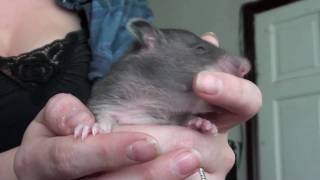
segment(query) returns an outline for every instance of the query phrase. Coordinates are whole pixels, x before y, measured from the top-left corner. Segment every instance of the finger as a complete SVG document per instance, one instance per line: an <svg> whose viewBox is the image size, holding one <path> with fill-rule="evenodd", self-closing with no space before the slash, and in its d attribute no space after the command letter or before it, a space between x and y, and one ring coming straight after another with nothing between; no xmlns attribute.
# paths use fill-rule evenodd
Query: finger
<svg viewBox="0 0 320 180"><path fill-rule="evenodd" d="M68 135L72 134L75 127L80 123L90 125L95 122L94 116L92 114L82 102L75 97L69 94L59 94L52 97L48 102L44 108L40 117L36 118L36 122L42 123L51 130L53 134L58 135ZM36 126L42 126L41 125Z"/></svg>
<svg viewBox="0 0 320 180"><path fill-rule="evenodd" d="M218 38L216 34L212 32L208 32L202 35L202 39L208 41L208 42L213 44L219 47L219 42Z"/></svg>
<svg viewBox="0 0 320 180"><path fill-rule="evenodd" d="M35 170L29 171L41 177L51 177L51 179L74 179L99 172L104 171L110 171L140 162L144 162L155 158L158 153L157 143L153 138L141 133L126 133L111 133L88 137L85 141L76 140L71 136L50 138L43 142L43 148L39 149L34 149L30 155L37 158L29 159L29 160L33 162L29 162L28 157L20 157L17 154L17 167L28 168L28 164L38 165L36 167L42 167L40 172L34 173Z"/></svg>
<svg viewBox="0 0 320 180"><path fill-rule="evenodd" d="M68 135L72 134L74 129L76 125L80 123L85 124L94 124L94 117L88 109L75 97L69 94L57 94L50 99L42 110L37 114L36 118L32 121L28 127L24 136L24 141L32 140L34 138L40 138L51 137L59 135Z"/></svg>
<svg viewBox="0 0 320 180"><path fill-rule="evenodd" d="M215 114L215 122L218 121L218 125L219 130L223 126L224 131L249 119L257 113L261 106L262 102L262 96L260 91L256 85L249 81L229 74L218 72L210 72L204 71L199 73L196 77L194 81L194 90L197 95L212 105L223 108L225 110L225 113Z"/></svg>
<svg viewBox="0 0 320 180"><path fill-rule="evenodd" d="M37 115L34 120L30 123L25 132L23 136L23 138L22 142L27 141L32 141L32 140L41 138L42 139L45 137L50 137L54 136L53 132L47 127L42 123L40 123L40 120L42 120L44 115L43 110L43 108Z"/></svg>
<svg viewBox="0 0 320 180"><path fill-rule="evenodd" d="M189 176L195 173L199 169L200 165L199 156L200 156L198 152L194 150L181 149L166 154L159 157L152 161L139 165L129 167L123 170L112 173L109 173L98 178L96 177L91 179L96 179L120 180L118 179L125 180L164 180L162 179L179 180L184 179Z"/></svg>
<svg viewBox="0 0 320 180"><path fill-rule="evenodd" d="M228 137L226 133L215 136L210 134L203 134L188 128L180 126L167 125L139 125L137 126L121 126L114 129L115 132L140 132L145 133L157 138L158 141L161 148L161 152L164 153L170 152L179 149L184 148L191 149L193 148L200 152L201 156L206 158L201 159L201 167L204 167L207 172L211 173L222 172L226 173L233 165L235 161L235 155L230 147L227 142ZM173 136L173 134L180 134L177 136Z"/></svg>

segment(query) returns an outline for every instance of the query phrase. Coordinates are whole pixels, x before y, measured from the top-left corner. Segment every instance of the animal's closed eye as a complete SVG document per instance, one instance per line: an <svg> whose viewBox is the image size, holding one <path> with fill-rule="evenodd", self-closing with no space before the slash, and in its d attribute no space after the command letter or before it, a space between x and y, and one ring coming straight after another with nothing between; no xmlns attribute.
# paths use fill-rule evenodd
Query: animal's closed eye
<svg viewBox="0 0 320 180"><path fill-rule="evenodd" d="M206 52L207 52L207 48L205 46L201 45L198 45L194 47L194 48L198 54L202 54Z"/></svg>

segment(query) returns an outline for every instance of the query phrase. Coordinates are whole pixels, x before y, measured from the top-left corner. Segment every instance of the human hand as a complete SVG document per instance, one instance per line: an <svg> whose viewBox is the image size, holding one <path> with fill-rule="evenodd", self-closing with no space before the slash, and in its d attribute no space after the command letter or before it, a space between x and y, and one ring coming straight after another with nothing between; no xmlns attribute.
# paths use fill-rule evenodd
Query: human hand
<svg viewBox="0 0 320 180"><path fill-rule="evenodd" d="M258 87L250 81L247 80L240 77L233 76L233 75L221 72L205 71L199 73L196 77L194 81L194 90L197 95L210 104L217 107L221 108L222 112L209 114L207 118L212 119L217 126L218 126L219 132L227 132L231 128L239 124L244 122L254 116L258 112L261 107L262 103L262 96L260 91ZM202 38L207 41L218 46L219 46L219 42L215 35L210 33L206 33Z"/></svg>
<svg viewBox="0 0 320 180"><path fill-rule="evenodd" d="M222 180L230 169L234 163L234 154L232 150L229 146L227 142L227 135L221 134L214 136L210 134L203 134L199 132L192 129L180 126L168 125L136 125L134 126L120 126L113 129L114 132L140 132L148 134L157 139L160 145L160 152L164 154L181 149L185 149L188 151L195 151L198 155L200 162L197 167L194 171L193 175L188 178L182 178L180 179L196 180L200 180L199 169L201 166L207 171L206 175L209 180ZM162 179L161 174L157 173L154 167L148 165L148 163L144 163L141 167L145 168L145 172L148 172L148 176L153 178L144 178L150 180L158 180ZM126 169L122 169L119 173L130 171L134 171L138 166L131 166ZM121 179L131 179L125 176L124 175ZM168 165L163 167L169 167Z"/></svg>
<svg viewBox="0 0 320 180"><path fill-rule="evenodd" d="M31 180L66 179L100 179L107 174L110 179L124 179L120 177L128 177L128 179L149 179L148 171L142 167L150 166L157 177L172 179L182 179L193 173L199 166L200 162L197 156L187 149L181 149L164 154L154 159L158 155L159 149L157 141L150 136L142 133L132 132L121 132L105 134L101 134L97 136L90 136L84 141L76 139L72 136L74 127L80 123L85 123L92 124L94 121L94 117L82 103L73 96L64 94L60 94L53 97L30 125L26 131L21 145L16 154L14 165L14 169L19 179ZM187 156L183 164L177 164L175 160L179 155ZM125 167L135 167L133 171L128 171L117 173L116 169L122 169ZM142 165L133 165L148 161L148 162ZM170 164L170 168L165 168ZM179 169L183 172L179 174Z"/></svg>
<svg viewBox="0 0 320 180"><path fill-rule="evenodd" d="M262 96L258 87L248 80L228 74L220 72L200 72L194 80L194 90L197 95L210 104L216 107L223 109L218 113L213 113L209 114L204 118L211 120L217 126L219 133L211 143L214 143L217 149L213 149L213 151L220 151L223 158L216 157L212 162L212 166L219 164L216 168L204 168L207 172L207 180L221 180L225 178L226 174L233 165L235 157L233 152L229 146L227 141L228 139L228 133L231 128L246 121L255 115L261 107L262 103ZM207 41L219 47L219 42L215 35L207 32L202 38ZM196 176L194 176L196 180Z"/></svg>

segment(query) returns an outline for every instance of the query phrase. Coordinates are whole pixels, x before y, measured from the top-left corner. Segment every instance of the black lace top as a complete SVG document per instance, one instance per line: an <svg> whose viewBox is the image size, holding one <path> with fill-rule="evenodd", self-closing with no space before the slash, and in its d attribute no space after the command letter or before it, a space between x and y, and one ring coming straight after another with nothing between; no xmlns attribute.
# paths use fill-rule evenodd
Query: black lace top
<svg viewBox="0 0 320 180"><path fill-rule="evenodd" d="M87 79L88 71L88 64L91 56L89 47L87 41L87 33L83 31L70 32L64 39L56 41L27 53L12 57L0 57L0 152L19 145L23 134L28 125L45 104L50 97L60 92L73 94L84 102L89 98L90 88L90 83Z"/></svg>

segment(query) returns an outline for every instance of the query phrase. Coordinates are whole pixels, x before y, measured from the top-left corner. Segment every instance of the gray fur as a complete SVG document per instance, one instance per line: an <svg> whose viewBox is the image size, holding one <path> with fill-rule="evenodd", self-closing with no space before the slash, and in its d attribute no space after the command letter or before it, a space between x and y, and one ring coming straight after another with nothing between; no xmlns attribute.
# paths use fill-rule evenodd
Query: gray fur
<svg viewBox="0 0 320 180"><path fill-rule="evenodd" d="M212 108L194 94L192 88L193 79L198 72L206 70L221 70L236 74L236 70L241 63L234 59L230 58L225 51L203 40L194 34L188 31L176 29L158 29L144 21L136 20L130 22L129 28L137 39L137 42L132 50L126 54L123 58L113 65L108 75L103 79L96 82L93 88L91 97L89 101L88 105L95 115L98 123L103 125L105 131L109 131L114 125L123 124L148 124L152 123L163 124L183 124L197 113L204 113L212 110ZM225 63L219 62L224 58L231 62L225 67Z"/></svg>

